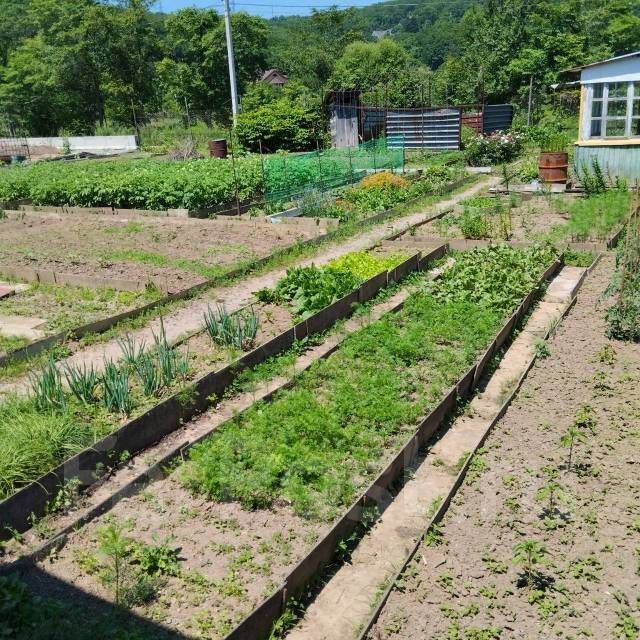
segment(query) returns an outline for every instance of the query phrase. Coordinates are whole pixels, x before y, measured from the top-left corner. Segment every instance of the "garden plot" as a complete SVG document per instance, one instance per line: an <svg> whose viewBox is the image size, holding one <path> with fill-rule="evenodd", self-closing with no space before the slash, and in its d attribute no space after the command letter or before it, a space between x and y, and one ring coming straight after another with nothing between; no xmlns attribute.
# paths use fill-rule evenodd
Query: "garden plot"
<svg viewBox="0 0 640 640"><path fill-rule="evenodd" d="M153 288L144 289L140 291L121 291L105 287L92 288L36 282L29 284L6 283L12 287L17 287L15 294L0 299L0 354L13 351L33 341L59 332L66 331L91 322L137 308L153 301L159 297L159 292Z"/></svg>
<svg viewBox="0 0 640 640"><path fill-rule="evenodd" d="M538 360L504 417L497 423L481 451L472 462L468 476L440 526L431 532L392 594L370 639L443 638L595 638L636 639L640 631L639 588L637 549L640 538L639 481L633 469L638 461L638 417L640 413L640 347L605 338L605 306L598 304L614 270L613 257L607 255L587 279L576 304L550 342L539 349L546 358Z"/></svg>
<svg viewBox="0 0 640 640"><path fill-rule="evenodd" d="M416 236L434 238L480 240L507 240L525 242L539 242L550 241L554 243L581 242L606 242L620 227L628 210L628 195L622 192L612 191L588 197L581 197L565 194L534 195L524 199L520 194L489 196L477 196L461 202L457 210L425 225L417 231Z"/></svg>
<svg viewBox="0 0 640 640"><path fill-rule="evenodd" d="M143 290L148 286L164 292L176 292L206 281L275 251L326 233L326 226L314 220L283 222L275 225L263 219L221 217L209 220L139 217L129 218L71 214L62 216L30 211L30 213L11 213L0 224L1 247L0 252L0 272L15 278L93 287L106 287L124 290Z"/></svg>
<svg viewBox="0 0 640 640"><path fill-rule="evenodd" d="M406 256L397 254L377 256L355 251L319 268L314 266L294 268L272 290L262 289L263 301L232 314L228 313L223 305L208 306L202 317L200 331L184 337L178 345L169 345L163 323L150 344L136 343L128 334L119 341L121 365L105 358L101 372L91 367L58 366L51 360L31 376L29 393L20 397L9 393L0 409L5 449L0 452L0 497L8 497L22 486L34 481L74 453L93 444L130 418L144 414L149 408L182 388L186 404L195 393L194 383L205 375L237 362L242 353L264 344L299 322L358 289L360 285L373 276L386 276L386 272L402 262Z"/></svg>
<svg viewBox="0 0 640 640"><path fill-rule="evenodd" d="M340 515L414 430L418 419L439 401L444 390L454 383L489 342L508 313L531 288L553 256L541 250L518 251L498 247L457 258L461 267L446 272L441 281L410 297L401 311L379 320L347 337L337 352L298 377L292 389L277 394L272 403L258 405L228 423L194 449L188 461L167 478L151 485L149 494L141 494L115 506L109 515L70 536L68 545L42 567L67 580L72 576L86 590L114 599L113 576L101 548L108 539L132 538L138 542L124 541L127 571L141 579L142 572L159 577L146 596L153 602L127 601L137 612L183 630L198 630L198 620L204 620L209 637L219 637L229 630L229 620L237 621L283 564L272 575L264 566L264 537L256 538L263 531L268 536L289 526L289 539L306 541L306 551L336 515ZM221 538L215 552L202 557L202 541L223 522L244 513L254 527L250 534ZM463 278L467 262L488 264L487 277L472 282ZM148 518L159 495L162 516L155 540ZM138 557L174 558L161 564L172 569L156 571ZM506 292L494 275L499 268L510 274L512 287ZM183 527L178 520L192 517L194 521ZM188 578L196 568L204 577ZM138 524L127 521L135 514Z"/></svg>

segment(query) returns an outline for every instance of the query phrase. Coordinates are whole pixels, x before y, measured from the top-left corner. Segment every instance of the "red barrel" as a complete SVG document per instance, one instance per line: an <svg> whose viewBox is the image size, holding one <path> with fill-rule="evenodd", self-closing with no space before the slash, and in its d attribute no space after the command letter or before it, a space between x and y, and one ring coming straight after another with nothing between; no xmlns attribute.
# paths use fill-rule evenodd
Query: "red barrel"
<svg viewBox="0 0 640 640"><path fill-rule="evenodd" d="M223 159L227 157L228 152L226 139L216 139L208 141L208 146L210 157L219 158Z"/></svg>
<svg viewBox="0 0 640 640"><path fill-rule="evenodd" d="M566 184L568 176L568 153L564 152L542 152L539 157L539 174L542 181L548 183L557 183Z"/></svg>

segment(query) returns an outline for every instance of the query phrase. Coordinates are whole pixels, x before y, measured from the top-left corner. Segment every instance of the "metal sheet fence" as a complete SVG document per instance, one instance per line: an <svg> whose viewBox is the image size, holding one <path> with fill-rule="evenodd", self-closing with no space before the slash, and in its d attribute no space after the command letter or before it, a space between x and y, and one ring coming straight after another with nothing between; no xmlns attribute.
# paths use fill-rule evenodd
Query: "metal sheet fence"
<svg viewBox="0 0 640 640"><path fill-rule="evenodd" d="M445 108L401 109L388 110L386 114L386 132L390 147L398 149L401 144L405 149L448 150L458 150L460 146L460 138L462 110L456 107L447 107Z"/></svg>
<svg viewBox="0 0 640 640"><path fill-rule="evenodd" d="M483 134L489 134L498 131L506 131L511 128L514 112L514 108L512 104L501 104L497 105L486 105L484 109L483 118Z"/></svg>

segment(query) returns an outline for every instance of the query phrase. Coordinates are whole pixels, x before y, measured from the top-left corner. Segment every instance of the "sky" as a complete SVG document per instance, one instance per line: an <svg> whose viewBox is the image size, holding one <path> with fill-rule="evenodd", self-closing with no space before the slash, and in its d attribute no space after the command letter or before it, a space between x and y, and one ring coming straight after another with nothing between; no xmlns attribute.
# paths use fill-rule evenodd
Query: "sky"
<svg viewBox="0 0 640 640"><path fill-rule="evenodd" d="M309 15L313 8L324 9L334 4L341 8L349 6L365 6L377 0L336 0L332 4L331 0L230 0L232 11L244 11L267 18L284 15ZM152 8L153 10L169 12L188 7L192 7L221 9L223 5L222 0L156 0Z"/></svg>

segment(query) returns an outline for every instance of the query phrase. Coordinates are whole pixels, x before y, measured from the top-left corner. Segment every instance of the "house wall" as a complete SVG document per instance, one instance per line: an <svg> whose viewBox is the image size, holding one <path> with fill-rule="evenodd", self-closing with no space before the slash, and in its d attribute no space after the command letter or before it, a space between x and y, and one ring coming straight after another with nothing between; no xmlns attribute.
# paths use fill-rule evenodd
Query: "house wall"
<svg viewBox="0 0 640 640"><path fill-rule="evenodd" d="M582 167L591 168L595 158L601 168L612 178L619 176L625 178L631 186L636 180L640 180L640 146L636 145L616 146L585 146L577 145L575 149L574 164L578 174L582 173Z"/></svg>

